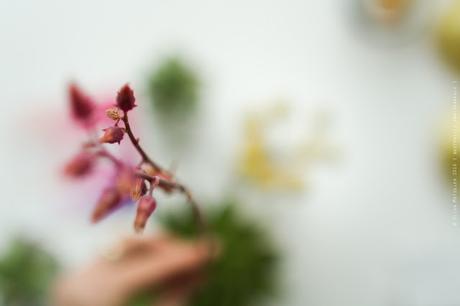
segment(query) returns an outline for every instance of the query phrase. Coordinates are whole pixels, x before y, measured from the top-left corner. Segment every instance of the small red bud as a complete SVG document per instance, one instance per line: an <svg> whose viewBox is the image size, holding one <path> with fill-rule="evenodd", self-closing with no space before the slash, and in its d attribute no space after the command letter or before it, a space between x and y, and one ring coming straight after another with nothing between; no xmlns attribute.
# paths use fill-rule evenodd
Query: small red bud
<svg viewBox="0 0 460 306"><path fill-rule="evenodd" d="M81 177L86 175L90 173L93 168L95 160L95 156L89 153L85 152L81 152L72 159L67 163L64 169L65 174L71 177Z"/></svg>
<svg viewBox="0 0 460 306"><path fill-rule="evenodd" d="M114 127L110 127L103 130L104 131L104 135L99 139L101 143L120 143L123 138L124 134L124 129L117 126L112 126Z"/></svg>
<svg viewBox="0 0 460 306"><path fill-rule="evenodd" d="M72 116L78 121L87 124L91 121L93 113L95 109L95 106L91 99L75 84L70 84L68 90L71 112Z"/></svg>
<svg viewBox="0 0 460 306"><path fill-rule="evenodd" d="M94 223L98 222L106 216L121 203L122 198L120 194L116 188L108 188L103 191L92 214L91 220Z"/></svg>
<svg viewBox="0 0 460 306"><path fill-rule="evenodd" d="M128 84L125 84L119 91L116 99L118 107L125 112L127 112L136 107L135 103L135 99L133 91Z"/></svg>
<svg viewBox="0 0 460 306"><path fill-rule="evenodd" d="M155 210L157 206L156 200L151 196L150 195L146 195L141 198L138 204L138 206L134 224L134 228L136 232L142 232L145 227L146 223L148 219L152 214Z"/></svg>
<svg viewBox="0 0 460 306"><path fill-rule="evenodd" d="M124 168L120 169L117 175L116 183L116 187L119 192L123 195L126 196L130 196L131 192L132 189L135 184L137 178L136 177L134 172L132 168L126 167L122 167Z"/></svg>
<svg viewBox="0 0 460 306"><path fill-rule="evenodd" d="M131 188L131 198L134 202L135 201L139 200L141 196L145 194L147 190L147 187L143 179L141 178L136 178L132 187Z"/></svg>
<svg viewBox="0 0 460 306"><path fill-rule="evenodd" d="M147 174L151 176L154 176L158 174L158 171L154 170L156 169L148 163L142 163L141 166L142 171L143 171Z"/></svg>
<svg viewBox="0 0 460 306"><path fill-rule="evenodd" d="M151 165L147 164L143 164L142 166L142 170L152 177L156 176L161 179L170 182L174 182L174 179L172 175L166 172L162 171L155 170ZM172 193L173 189L170 185L167 185L160 182L158 186L160 188L165 192L168 193Z"/></svg>
<svg viewBox="0 0 460 306"><path fill-rule="evenodd" d="M171 175L163 172L161 172L156 175L161 179L170 182L174 182L174 180ZM168 193L172 193L173 189L170 185L166 184L162 184L160 181L159 187L165 192Z"/></svg>

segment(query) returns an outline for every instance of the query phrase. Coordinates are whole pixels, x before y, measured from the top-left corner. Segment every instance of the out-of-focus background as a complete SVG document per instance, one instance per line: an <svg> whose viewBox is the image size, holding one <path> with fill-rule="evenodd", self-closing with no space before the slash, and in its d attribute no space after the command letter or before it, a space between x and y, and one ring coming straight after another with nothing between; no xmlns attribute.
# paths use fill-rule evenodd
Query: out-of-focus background
<svg viewBox="0 0 460 306"><path fill-rule="evenodd" d="M98 188L70 183L59 174L62 166L84 138L84 134L74 130L68 120L66 85L73 79L101 101L113 98L118 88L128 81L135 90L139 103L135 125L147 150L165 165L176 164L177 173L203 203L218 203L224 196L239 198L241 210L262 223L281 251L280 294L265 305L305 306L460 305L460 232L453 224L452 188L440 162L441 142L451 121L456 74L439 49L439 30L447 13L457 10L449 25L458 30L444 30L458 39L460 15L453 1L408 1L407 7L398 7L400 1L380 1L390 13L374 7L378 1L351 0L293 1L266 0L262 1L88 1L4 1L0 1L0 191L0 250L7 251L13 238L22 235L41 244L67 268L78 266L124 235L131 233L133 208L127 208L94 226L87 219ZM199 77L200 101L195 112L176 122L154 115L156 110L149 101L152 73L170 56L182 58ZM192 126L178 137L172 130L194 116ZM259 151L258 145L277 158L270 167L265 165L265 153ZM287 184L269 181L271 173L282 176L286 170ZM171 138L186 139L177 144ZM155 219L150 226L159 227Z"/></svg>

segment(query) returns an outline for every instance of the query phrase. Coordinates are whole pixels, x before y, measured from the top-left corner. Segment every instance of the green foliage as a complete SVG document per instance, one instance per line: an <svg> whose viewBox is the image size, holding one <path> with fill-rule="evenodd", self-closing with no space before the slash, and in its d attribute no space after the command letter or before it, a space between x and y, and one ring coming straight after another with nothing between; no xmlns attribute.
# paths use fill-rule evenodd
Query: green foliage
<svg viewBox="0 0 460 306"><path fill-rule="evenodd" d="M51 281L58 269L58 264L56 260L39 246L23 238L19 238L12 241L9 247L0 259L0 305L17 306L26 306L35 305L33 306L47 305L46 300L48 288Z"/></svg>
<svg viewBox="0 0 460 306"><path fill-rule="evenodd" d="M154 107L158 114L169 117L174 116L180 116L189 113L195 109L198 102L199 90L199 81L194 71L184 63L184 61L177 57L171 57L163 61L158 68L151 74L149 81L149 95Z"/></svg>
<svg viewBox="0 0 460 306"><path fill-rule="evenodd" d="M270 296L276 292L276 274L278 259L278 255L274 247L270 242L266 233L252 221L245 220L236 212L236 206L232 203L226 203L208 214L208 220L210 229L218 238L222 249L219 258L210 267L207 282L191 301L190 306L245 306L252 305L260 298ZM174 233L185 238L191 238L197 235L197 228L191 213L187 211L181 214L174 213L163 219L165 228Z"/></svg>
<svg viewBox="0 0 460 306"><path fill-rule="evenodd" d="M154 298L152 297L152 293L148 292L142 292L130 299L126 305L127 306L149 306L154 305Z"/></svg>

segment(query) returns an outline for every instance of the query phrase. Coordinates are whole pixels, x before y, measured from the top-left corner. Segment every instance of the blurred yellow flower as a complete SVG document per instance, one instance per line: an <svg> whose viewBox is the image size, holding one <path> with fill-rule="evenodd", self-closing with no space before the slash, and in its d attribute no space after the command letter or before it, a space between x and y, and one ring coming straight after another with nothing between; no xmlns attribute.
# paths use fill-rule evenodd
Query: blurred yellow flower
<svg viewBox="0 0 460 306"><path fill-rule="evenodd" d="M296 149L287 153L285 158L277 159L267 145L267 129L273 124L275 120L285 117L288 113L289 109L285 103L279 103L259 113L252 113L248 114L244 123L244 139L238 165L239 174L258 187L263 189L270 190L279 189L293 191L301 191L305 185L304 179L305 167L311 163L331 155L324 140L325 135L322 121L318 120L319 126L316 127L310 140L298 145Z"/></svg>

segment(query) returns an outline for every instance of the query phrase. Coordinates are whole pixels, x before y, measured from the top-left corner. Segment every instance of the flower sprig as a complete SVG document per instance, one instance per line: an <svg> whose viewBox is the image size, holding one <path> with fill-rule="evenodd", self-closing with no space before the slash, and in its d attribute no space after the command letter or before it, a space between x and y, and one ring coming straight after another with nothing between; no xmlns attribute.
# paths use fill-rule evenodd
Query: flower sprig
<svg viewBox="0 0 460 306"><path fill-rule="evenodd" d="M176 180L173 174L162 167L150 157L142 147L139 140L135 135L131 127L128 114L137 106L133 90L127 83L118 91L115 104L105 110L106 116L113 121L113 125L103 129L103 136L96 138L92 138L84 143L81 151L65 166L65 174L74 177L81 177L91 172L96 162L101 159L105 159L111 162L115 170L115 180L102 192L91 217L92 222L97 222L103 219L112 211L119 208L128 198L137 203L137 210L134 222L134 228L136 232L142 232L146 225L147 221L157 207L157 202L153 195L154 190L158 188L167 193L177 192L184 195L191 207L200 230L204 230L205 223L198 205L188 188ZM76 121L86 128L94 128L96 105L77 85L73 84L69 86L69 97L72 115ZM140 162L135 166L129 165L114 155L105 148L106 144L120 144L125 138L125 134L140 157Z"/></svg>

